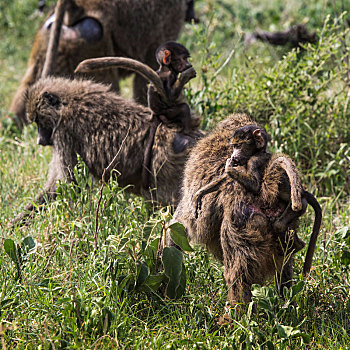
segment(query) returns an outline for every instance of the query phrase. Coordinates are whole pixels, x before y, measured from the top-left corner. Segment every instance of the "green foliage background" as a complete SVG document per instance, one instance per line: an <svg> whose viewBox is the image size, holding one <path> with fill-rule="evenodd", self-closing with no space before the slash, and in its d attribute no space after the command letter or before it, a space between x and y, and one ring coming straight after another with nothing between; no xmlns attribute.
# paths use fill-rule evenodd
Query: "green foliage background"
<svg viewBox="0 0 350 350"><path fill-rule="evenodd" d="M242 1L236 0L196 0L195 7L201 22L196 25L186 25L179 40L190 49L198 77L190 83L187 95L192 108L203 117L202 127L208 131L232 112L247 111L266 127L273 139L272 151L288 153L297 163L302 173L305 186L317 196L323 208L324 220L311 274L305 281L301 274L305 251L300 251L295 262L295 286L286 293L285 301L278 297L273 283L253 289L253 303L243 312L233 311L233 323L227 326L218 326L217 318L224 313L226 292L221 266L200 248L184 255L181 278L187 282L183 297L176 299L165 298L155 264L159 240L168 224L170 214L166 208L154 209L141 198L129 195L114 182L108 183L103 190L99 220L98 252L94 251L95 218L100 190L99 185L88 177L86 168L81 163L76 171L78 186L61 184L57 200L42 211L26 227L11 229L8 222L42 187L45 181L50 154L50 148L36 146L36 126L28 126L21 135L7 116L11 98L24 72L35 33L42 20L36 10L37 0L1 0L0 5L0 227L2 240L0 252L0 337L3 349L107 349L111 348L142 349L214 349L284 349L305 348L348 349L350 341L350 229L349 195L350 191L349 30L347 22L350 4L341 0ZM297 23L305 23L310 31L316 30L319 41L317 45L304 45L303 50L270 46L258 41L245 46L243 34L258 29L271 31L284 30ZM310 208L300 224L300 236L308 241L314 214ZM130 89L128 80L122 91L127 94ZM21 255L13 255L14 246Z"/></svg>

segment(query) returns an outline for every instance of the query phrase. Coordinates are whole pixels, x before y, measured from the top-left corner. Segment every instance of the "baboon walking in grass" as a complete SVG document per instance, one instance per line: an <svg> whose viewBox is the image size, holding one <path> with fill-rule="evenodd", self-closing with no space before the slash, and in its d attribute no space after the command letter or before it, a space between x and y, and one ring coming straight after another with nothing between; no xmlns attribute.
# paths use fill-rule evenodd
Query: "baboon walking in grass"
<svg viewBox="0 0 350 350"><path fill-rule="evenodd" d="M132 101L126 100L111 90L109 86L79 79L73 80L49 77L40 80L26 91L26 105L28 121L37 123L38 129L38 143L42 145L52 145L52 152L48 178L43 192L35 200L36 204L42 204L46 198L54 198L58 180L73 181L73 169L77 162L78 153L88 167L91 174L99 179L116 154L118 153L114 168L118 171L118 183L122 186L131 185L130 191L143 196L148 199L154 199L165 205L173 205L177 204L182 171L189 151L188 146L180 132L182 127L175 125L171 126L159 125L155 135L150 166L151 175L148 188L144 189L141 185L141 178L145 146L148 142L152 125L151 116L151 111L147 108ZM36 208L30 203L24 208L27 209L16 218L15 222L22 220ZM199 135L194 129L194 137ZM151 194L149 189L156 189ZM123 146L121 141L126 140ZM107 180L110 174L106 174Z"/></svg>
<svg viewBox="0 0 350 350"><path fill-rule="evenodd" d="M263 284L267 278L272 277L277 273L281 288L291 285L292 273L292 258L296 251L301 249L304 244L294 232L291 236L290 247L286 242L289 236L288 229L296 230L298 225L298 217L305 212L304 204L295 208L298 214L291 214L289 207L294 184L299 184L300 180L296 171L291 171L291 177L295 179L290 184L289 197L279 196L280 184L284 185L284 169L279 160L271 155L263 159L262 175L257 187L266 192L275 191L265 195L269 202L269 210L265 208L258 192L251 189L239 176L246 178L249 174L233 176L233 165L237 166L232 146L229 141L236 131L249 125L263 138L260 126L246 114L235 114L219 124L213 132L199 141L192 150L184 171L181 199L174 215L174 220L183 223L191 240L205 245L208 251L224 263L224 273L226 282L229 289L228 298L231 303L248 303L251 298L251 287L253 283ZM310 248L306 260L310 264L321 221L321 210L316 200L314 206L316 214L313 232L310 242ZM283 225L276 229L273 224L285 215ZM302 204L304 192L300 191L299 198L293 198ZM266 140L259 151L266 153ZM285 158L286 164L290 165L292 161ZM256 153L257 160L264 155ZM312 266L306 265L306 273ZM198 209L198 198L202 202ZM249 162L252 154L245 159ZM273 167L268 167L271 159ZM168 237L168 245L173 243ZM310 199L306 193L307 202Z"/></svg>

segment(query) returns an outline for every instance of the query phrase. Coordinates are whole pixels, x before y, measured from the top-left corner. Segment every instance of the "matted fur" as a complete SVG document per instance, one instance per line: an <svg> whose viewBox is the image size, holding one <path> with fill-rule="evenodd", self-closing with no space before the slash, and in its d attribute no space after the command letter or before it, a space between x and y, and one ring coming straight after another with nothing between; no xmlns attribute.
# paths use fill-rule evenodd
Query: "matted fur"
<svg viewBox="0 0 350 350"><path fill-rule="evenodd" d="M109 86L85 80L72 80L52 77L42 79L28 89L26 96L27 101L26 108L29 122L39 122L42 127L55 128L52 138L52 153L48 179L45 186L45 194L55 194L57 180L72 180L73 168L77 162L77 154L79 154L88 167L91 174L99 179L116 154L120 151L114 168L118 171L117 179L121 186L131 185L129 190L148 199L157 200L163 204L175 205L178 201L181 176L189 151L189 146L182 152L176 154L173 150L174 138L182 127L176 125L170 126L160 125L157 130L152 151L151 174L151 188L157 188L152 192L141 187L141 176L145 145L148 141L151 125L151 110L132 101L128 101L114 93ZM58 104L53 105L48 102L47 95L56 99ZM198 131L194 130L194 137L198 137ZM42 201L43 193L37 200Z"/></svg>

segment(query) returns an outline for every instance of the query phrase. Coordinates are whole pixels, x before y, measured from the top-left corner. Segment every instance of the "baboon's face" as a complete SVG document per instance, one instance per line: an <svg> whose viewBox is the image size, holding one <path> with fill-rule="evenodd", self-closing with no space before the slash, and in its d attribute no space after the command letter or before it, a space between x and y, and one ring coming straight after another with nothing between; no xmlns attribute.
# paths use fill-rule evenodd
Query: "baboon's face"
<svg viewBox="0 0 350 350"><path fill-rule="evenodd" d="M258 152L266 149L268 138L266 131L254 125L249 125L243 127L236 130L230 140L230 145L232 145L233 149L231 157L231 162L232 166L245 165L247 164L248 160Z"/></svg>
<svg viewBox="0 0 350 350"><path fill-rule="evenodd" d="M189 57L188 54L181 54L177 55L171 55L173 56L172 59L171 64L175 72L180 73L192 67L192 65L189 61Z"/></svg>
<svg viewBox="0 0 350 350"><path fill-rule="evenodd" d="M27 107L27 118L29 122L34 122L37 124L38 130L37 144L44 146L50 146L54 144L52 138L54 129L57 123L58 117L58 111L60 107L60 101L58 96L48 92L44 92L38 98L32 94L28 92L26 105Z"/></svg>

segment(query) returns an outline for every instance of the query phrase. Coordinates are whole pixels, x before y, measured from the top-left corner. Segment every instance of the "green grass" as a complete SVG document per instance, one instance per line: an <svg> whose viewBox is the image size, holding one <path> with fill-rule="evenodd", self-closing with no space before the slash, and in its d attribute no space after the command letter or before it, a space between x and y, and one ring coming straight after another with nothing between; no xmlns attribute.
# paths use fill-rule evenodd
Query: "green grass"
<svg viewBox="0 0 350 350"><path fill-rule="evenodd" d="M316 194L323 208L324 218L310 276L305 281L301 273L305 252L301 251L295 258L295 287L286 293L286 300L279 299L273 283L254 288L255 313L236 311L233 324L219 327L216 320L224 311L226 295L222 266L198 247L184 258L187 282L184 296L175 300L164 297L164 287L154 291L143 288L140 282L142 266L154 270L154 257L160 236L169 216L165 208L155 210L141 198L128 194L113 181L104 187L101 204L104 208L99 214L98 251L94 250L95 220L100 187L89 178L83 165L77 169L78 186L61 184L57 201L46 206L27 226L11 229L8 223L42 187L45 181L51 149L36 146L36 129L30 125L20 135L6 115L13 94L24 72L34 34L41 20L33 13L38 1L4 0L0 5L0 226L2 239L0 245L0 337L3 349L165 349L300 349L350 349L350 208L349 204L350 152L348 89L345 81L348 70L349 35L343 21L339 19L344 1L278 1L198 0L195 5L202 22L197 26L186 25L180 40L190 49L198 76L190 85L188 96L192 107L203 116L203 128L210 129L230 113L246 110L267 127L273 138L272 150L288 153L297 163L302 173L305 186ZM317 31L320 43L301 52L267 46L258 42L246 48L242 38L242 31L285 29L296 23L307 23L309 29ZM22 245L22 262L18 265L2 249L7 238L19 244L28 236L36 241L36 251L26 252L26 245ZM314 213L309 209L301 221L300 236L308 241Z"/></svg>

